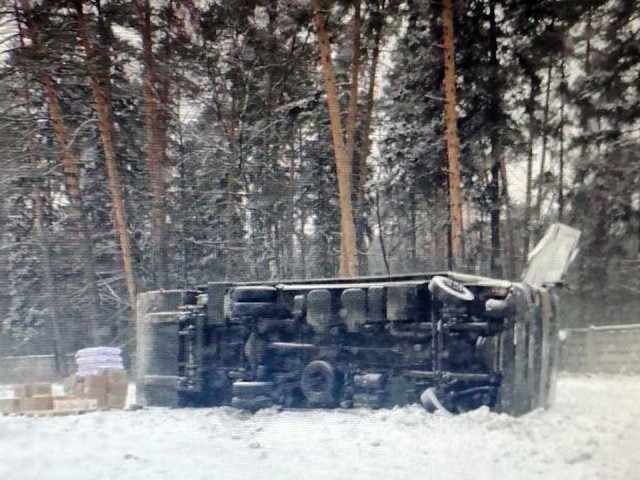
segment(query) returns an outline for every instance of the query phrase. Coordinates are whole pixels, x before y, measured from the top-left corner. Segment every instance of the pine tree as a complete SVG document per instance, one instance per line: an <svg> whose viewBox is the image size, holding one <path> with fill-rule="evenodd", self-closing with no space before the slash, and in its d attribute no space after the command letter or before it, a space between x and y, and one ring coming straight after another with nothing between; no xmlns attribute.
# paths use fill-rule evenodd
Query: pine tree
<svg viewBox="0 0 640 480"><path fill-rule="evenodd" d="M135 318L136 293L136 284L132 254L131 240L128 229L126 213L118 170L115 146L115 129L111 99L111 80L110 76L111 64L109 57L109 46L107 42L110 36L106 29L103 18L98 20L102 31L100 36L101 44L98 50L93 47L88 24L86 19L82 0L76 0L75 5L77 13L78 34L83 48L93 97L95 103L98 126L107 168L110 194L113 205L115 224L119 239L130 307L133 313L131 318Z"/></svg>
<svg viewBox="0 0 640 480"><path fill-rule="evenodd" d="M74 224L77 229L78 244L85 283L88 287L90 299L88 303L89 308L88 312L90 328L90 335L94 344L99 341L100 310L98 306L99 298L96 275L96 270L90 228L86 218L85 207L80 186L80 179L81 173L78 161L69 144L69 138L61 106L52 77L46 70L42 70L41 75L44 95L58 145L61 151L61 162L64 175L64 182L70 203ZM26 35L31 43L31 47L35 54L41 57L46 56L46 51L41 39L36 19L36 12L30 8L27 0L21 0L22 12L26 26Z"/></svg>
<svg viewBox="0 0 640 480"><path fill-rule="evenodd" d="M350 66L350 81L349 100L346 120L343 124L340 114L340 108L326 17L330 14L330 5L322 5L319 0L312 0L311 4L314 11L314 21L318 38L320 61L322 67L327 98L333 147L335 154L340 205L340 276L352 277L356 275L357 261L355 229L352 201L353 161L355 143L355 131L357 119L360 59L360 0L354 3L352 56Z"/></svg>

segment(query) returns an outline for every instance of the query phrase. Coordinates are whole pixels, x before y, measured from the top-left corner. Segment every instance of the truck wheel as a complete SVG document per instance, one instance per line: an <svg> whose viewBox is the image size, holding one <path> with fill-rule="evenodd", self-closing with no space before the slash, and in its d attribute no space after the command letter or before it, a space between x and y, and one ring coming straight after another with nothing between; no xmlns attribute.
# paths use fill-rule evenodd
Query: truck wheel
<svg viewBox="0 0 640 480"><path fill-rule="evenodd" d="M337 392L339 388L339 382L337 373L331 364L325 361L318 360L310 362L304 369L300 381L300 387L309 404L313 406L334 406L337 402Z"/></svg>
<svg viewBox="0 0 640 480"><path fill-rule="evenodd" d="M232 302L261 302L272 303L276 301L277 293L277 288L270 286L239 286L232 289L230 295Z"/></svg>
<svg viewBox="0 0 640 480"><path fill-rule="evenodd" d="M434 276L429 283L428 289L434 296L443 302L453 302L457 303L464 302L471 302L474 298L474 294L466 287L460 283L447 277L441 276Z"/></svg>

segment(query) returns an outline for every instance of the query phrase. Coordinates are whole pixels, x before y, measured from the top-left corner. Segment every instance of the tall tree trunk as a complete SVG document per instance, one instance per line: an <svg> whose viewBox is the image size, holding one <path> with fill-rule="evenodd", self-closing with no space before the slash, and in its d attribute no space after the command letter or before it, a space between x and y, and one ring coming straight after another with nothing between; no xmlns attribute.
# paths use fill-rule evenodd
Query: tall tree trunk
<svg viewBox="0 0 640 480"><path fill-rule="evenodd" d="M387 275L391 274L390 266L389 265L384 237L384 232L383 223L381 217L379 197L379 193L376 188L375 195L375 199L376 217L378 226L378 230L379 240L381 251L382 257Z"/></svg>
<svg viewBox="0 0 640 480"><path fill-rule="evenodd" d="M242 237L243 224L239 207L240 201L243 161L243 143L241 114L242 110L238 105L241 100L233 99L234 104L229 132L229 148L232 160L228 163L226 171L226 192L227 202L226 206L227 226L225 239L227 251L223 252L225 259L225 279L238 279L246 272L238 270L236 256L229 254L232 248L239 248ZM273 222L272 229L277 227L277 222ZM277 256L277 250L273 253Z"/></svg>
<svg viewBox="0 0 640 480"><path fill-rule="evenodd" d="M545 100L543 113L542 136L542 146L538 180L535 210L535 217L534 219L538 227L537 229L539 234L541 227L542 205L544 193L543 188L545 173L547 148L548 134L549 111L550 105L551 76L552 72L552 59L550 59L547 71L547 81L545 89Z"/></svg>
<svg viewBox="0 0 640 480"><path fill-rule="evenodd" d="M565 98L563 94L560 99L561 103L560 110L559 141L560 145L559 160L558 196L558 221L563 223L564 217L565 200L564 197L564 127L565 115L564 111L565 107ZM563 59L560 66L561 72L561 88L564 88L565 84L565 70L564 59Z"/></svg>
<svg viewBox="0 0 640 480"><path fill-rule="evenodd" d="M351 173L349 195L352 199L353 189L353 167L355 150L356 132L356 125L358 117L359 77L360 69L361 41L361 9L360 0L354 1L354 13L352 29L352 55L349 70L350 76L349 97L347 115L345 129L345 143L346 155L351 166ZM352 259L345 258L345 263L344 267L346 270L353 269L348 275L353 276L358 273L357 256L357 239L355 229L356 223L354 218L353 223L353 245L345 245L345 248L353 249ZM346 236L341 236L341 241L349 241ZM353 268L348 265L349 261L353 263Z"/></svg>
<svg viewBox="0 0 640 480"><path fill-rule="evenodd" d="M149 188L152 216L152 266L155 288L167 288L167 233L165 203L164 166L165 155L163 151L165 142L161 137L162 127L160 123L161 112L156 92L157 80L156 67L153 50L151 11L149 0L145 0L141 3L137 2L140 28L142 39L144 69L143 74L143 91L147 153L147 164L149 180Z"/></svg>
<svg viewBox="0 0 640 480"><path fill-rule="evenodd" d="M462 267L463 248L462 219L462 204L460 188L460 179L458 159L459 147L459 142L457 129L456 98L455 59L453 9L452 0L443 0L444 65L445 75L444 81L445 97L445 118L448 165L449 201L449 212L451 239L450 268L454 269Z"/></svg>
<svg viewBox="0 0 640 480"><path fill-rule="evenodd" d="M501 192L502 202L505 206L506 223L505 225L507 245L507 277L512 280L516 280L515 254L514 233L514 225L510 198L508 190L508 181L506 167L503 157L500 157L500 173L502 180L502 187Z"/></svg>
<svg viewBox="0 0 640 480"><path fill-rule="evenodd" d="M580 158L579 162L587 162L589 153L588 143L586 137L590 130L589 118L591 113L591 106L589 105L587 99L587 103L581 109L579 122L582 135L583 136L580 147ZM591 73L591 33L592 17L593 13L590 7L587 12L587 22L585 28L587 32L587 39L585 48L584 71L585 77L590 79ZM584 181L582 170L578 163L576 170L576 183L580 183Z"/></svg>
<svg viewBox="0 0 640 480"><path fill-rule="evenodd" d="M43 273L48 305L51 310L50 322L52 337L52 348L55 361L55 365L57 373L64 375L66 374L66 366L64 361L62 337L60 327L61 310L59 305L53 264L51 256L51 248L46 230L43 223L44 209L44 194L39 187L34 186L32 196L34 200L34 228L36 235L38 245L42 255Z"/></svg>
<svg viewBox="0 0 640 480"><path fill-rule="evenodd" d="M492 125L490 137L491 153L490 180L488 184L490 208L491 251L490 266L491 276L502 276L502 266L500 232L500 192L499 187L500 167L502 151L501 139L502 117L500 100L498 63L497 54L497 33L495 15L495 0L489 0L489 32L491 75L493 79L490 106L490 121Z"/></svg>
<svg viewBox="0 0 640 480"><path fill-rule="evenodd" d="M84 210L84 205L80 185L80 166L70 147L61 107L57 97L53 80L49 74L45 71L42 76L44 95L57 142L61 150L61 158L65 188L69 197L73 222L77 230L79 255L82 265L83 279L88 290L89 301L87 314L89 317L91 341L96 345L100 339L99 326L100 322L99 311L99 298L95 264L91 234ZM45 59L46 53L45 48L40 39L37 26L32 16L33 12L29 5L29 0L19 0L24 15L27 28L27 33L36 52Z"/></svg>
<svg viewBox="0 0 640 480"><path fill-rule="evenodd" d="M349 106L346 129L342 127L336 82L334 73L329 36L325 16L330 13L321 9L320 0L311 0L318 39L320 60L322 67L327 98L333 144L337 173L340 214L341 237L340 244L340 277L351 277L356 275L356 247L352 200L352 181L355 126L357 115L357 97L358 77L353 74L359 70L359 49L354 45L351 63L351 82ZM357 37L359 38L359 23L360 1L355 1L354 31L358 31ZM346 139L343 139L343 131L346 132Z"/></svg>
<svg viewBox="0 0 640 480"><path fill-rule="evenodd" d="M190 208L188 204L191 198L188 193L190 188L197 188L195 178L188 178L187 157L187 152L184 139L184 134L182 126L182 122L177 122L178 152L177 162L179 178L179 193L180 211L187 212ZM191 284L194 280L189 276L192 266L192 257L187 240L191 234L192 223L190 215L182 215L180 221L180 236L182 240L179 244L180 266L180 277L182 285L185 287ZM182 98L180 89L178 90L177 99L177 115L179 119L181 115Z"/></svg>
<svg viewBox="0 0 640 480"><path fill-rule="evenodd" d="M293 249L295 234L294 206L295 186L295 137L290 142L282 141L282 136L286 139L291 132L289 124L284 131L276 127L274 116L274 106L284 103L286 89L289 83L288 70L295 47L295 42L293 42L287 55L283 72L279 74L271 65L277 65L281 60L275 57L278 51L277 27L279 14L278 0L269 0L267 6L268 22L267 26L268 36L267 50L265 53L268 66L264 71L265 107L264 120L267 126L262 140L265 166L273 172L281 171L287 179L283 192L282 203L273 212L267 213L265 220L267 224L278 223L277 230L280 234L272 240L278 267L277 278L291 278L295 266ZM285 163L286 167L281 166L280 159Z"/></svg>
<svg viewBox="0 0 640 480"><path fill-rule="evenodd" d="M363 147L358 158L356 197L356 240L358 255L359 274L367 275L369 271L368 260L365 253L367 232L366 197L366 187L368 179L368 171L367 160L371 153L372 142L371 137L373 122L373 114L375 106L375 91L380 52L380 46L382 41L384 24L380 22L375 28L368 72L368 85L365 100L365 108L363 116ZM376 14L383 15L378 10Z"/></svg>
<svg viewBox="0 0 640 480"><path fill-rule="evenodd" d="M529 98L525 109L529 119L529 138L527 164L525 192L524 227L525 231L524 242L524 251L523 258L526 263L530 247L532 230L531 219L532 191L533 165L535 129L535 100L539 87L539 80L534 71L530 72L530 89Z"/></svg>
<svg viewBox="0 0 640 480"><path fill-rule="evenodd" d="M41 179L38 177L33 180L32 195L34 206L34 229L36 236L36 240L42 256L43 275L47 300L51 313L49 319L49 325L51 329L52 350L54 357L56 372L63 375L67 372L64 362L62 339L60 329L60 309L55 279L55 274L51 254L51 248L44 224L45 193L41 183ZM26 118L26 124L28 140L27 149L30 166L34 175L37 175L37 147L33 126L35 122L30 109L31 101L30 89L26 84L23 93L27 113ZM20 47L25 49L24 32L19 20L19 12L15 4Z"/></svg>
<svg viewBox="0 0 640 480"><path fill-rule="evenodd" d="M409 252L408 259L410 263L410 266L415 266L417 262L417 246L418 242L417 227L417 202L415 189L412 189L409 195L409 221L410 221L408 238L409 242Z"/></svg>
<svg viewBox="0 0 640 480"><path fill-rule="evenodd" d="M310 250L309 241L305 229L305 224L307 217L306 211L299 210L299 228L298 232L299 244L299 253L298 257L301 263L300 265L301 271L298 278L307 278L308 272L307 260ZM300 125L296 126L294 150L297 156L298 164L303 165L302 154L304 142L303 128Z"/></svg>
<svg viewBox="0 0 640 480"><path fill-rule="evenodd" d="M136 292L136 285L133 261L131 241L127 224L126 211L118 172L115 145L115 132L112 109L110 88L111 82L109 67L110 61L106 61L105 68L101 69L97 53L92 46L86 18L83 9L83 0L76 0L76 8L78 16L78 31L81 43L85 52L85 61L89 75L90 84L95 105L99 131L107 169L110 194L112 199L116 230L120 241L121 256L127 289L132 320L135 320ZM109 46L104 42L108 39L102 38L101 54L108 58Z"/></svg>
<svg viewBox="0 0 640 480"><path fill-rule="evenodd" d="M291 278L295 276L295 243L296 234L295 209L296 205L295 196L296 186L298 183L296 176L296 165L295 140L292 140L289 149L289 159L288 172L286 208L285 218L284 218L287 231L286 257L287 269L287 275Z"/></svg>

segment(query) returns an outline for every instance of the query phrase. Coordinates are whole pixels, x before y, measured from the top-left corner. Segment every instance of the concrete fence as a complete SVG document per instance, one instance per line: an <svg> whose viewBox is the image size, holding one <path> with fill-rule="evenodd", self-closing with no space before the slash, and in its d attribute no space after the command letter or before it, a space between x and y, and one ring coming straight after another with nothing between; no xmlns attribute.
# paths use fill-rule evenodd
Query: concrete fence
<svg viewBox="0 0 640 480"><path fill-rule="evenodd" d="M570 372L595 373L640 373L640 323L631 325L615 325L561 330L561 369Z"/></svg>
<svg viewBox="0 0 640 480"><path fill-rule="evenodd" d="M30 355L28 356L10 356L0 357L0 384L26 383L49 382L53 382L62 380L62 376L56 372L55 360L53 355ZM74 368L74 355L66 355L65 358L66 365Z"/></svg>

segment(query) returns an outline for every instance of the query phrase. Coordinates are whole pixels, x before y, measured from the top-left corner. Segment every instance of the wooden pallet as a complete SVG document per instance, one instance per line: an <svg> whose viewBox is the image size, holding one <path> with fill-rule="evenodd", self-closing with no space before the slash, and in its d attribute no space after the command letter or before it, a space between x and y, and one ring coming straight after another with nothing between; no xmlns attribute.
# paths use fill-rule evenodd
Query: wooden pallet
<svg viewBox="0 0 640 480"><path fill-rule="evenodd" d="M99 409L80 409L76 410L39 410L27 411L15 413L10 415L22 416L31 417L51 417L64 416L86 414L86 413L95 412L99 411Z"/></svg>

